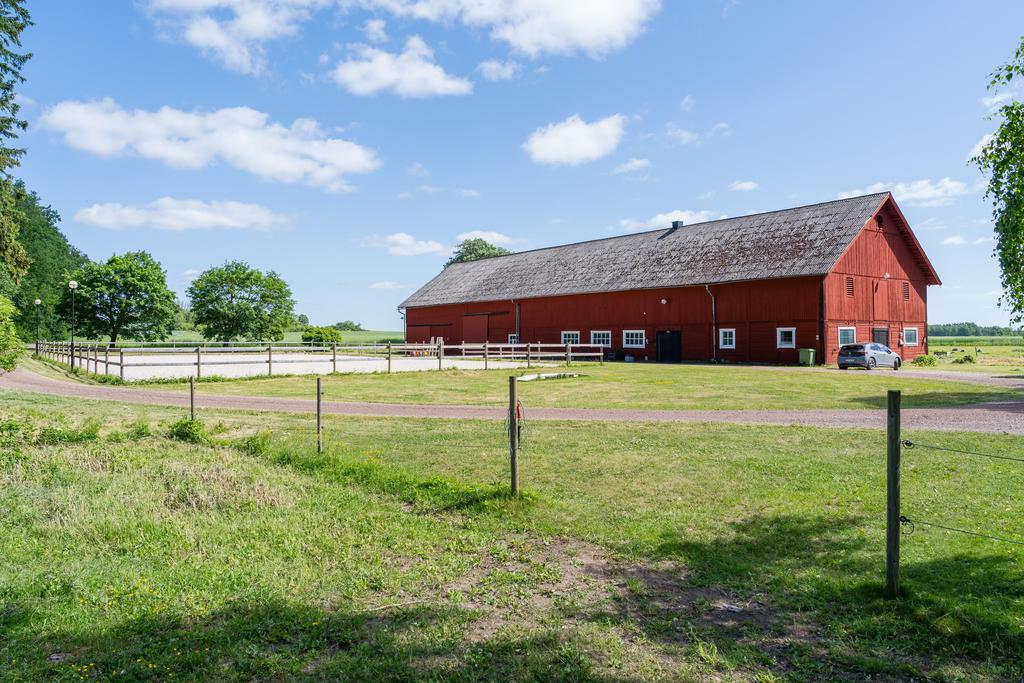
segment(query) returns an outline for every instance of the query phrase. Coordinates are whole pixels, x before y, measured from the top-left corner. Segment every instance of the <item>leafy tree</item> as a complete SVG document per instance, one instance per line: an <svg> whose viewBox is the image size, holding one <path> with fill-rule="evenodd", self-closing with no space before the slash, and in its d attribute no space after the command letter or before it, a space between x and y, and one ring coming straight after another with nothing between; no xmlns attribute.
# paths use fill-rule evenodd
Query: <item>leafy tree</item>
<svg viewBox="0 0 1024 683"><path fill-rule="evenodd" d="M0 0L0 259L7 267L9 275L16 284L28 269L30 261L28 254L18 240L19 213L16 204L20 190L11 173L12 169L18 166L25 150L12 146L19 133L26 129L28 123L19 117L21 108L16 99L15 87L24 81L20 71L31 55L17 50L21 47L21 35L24 29L31 24L29 13L23 0Z"/></svg>
<svg viewBox="0 0 1024 683"><path fill-rule="evenodd" d="M17 334L13 319L16 311L12 302L4 296L0 296L0 369L10 371L14 369L18 358L23 350L23 343Z"/></svg>
<svg viewBox="0 0 1024 683"><path fill-rule="evenodd" d="M1012 85L1017 78L1024 78L1024 38L1022 38L1013 58L992 73L988 87L992 91L1003 89L1010 98L994 113L993 118L999 122L998 128L972 161L990 177L986 196L993 200L996 241L995 252L1000 263L1003 292L999 305L1010 311L1012 321L1016 323L1024 321L1024 104L1013 97Z"/></svg>
<svg viewBox="0 0 1024 683"><path fill-rule="evenodd" d="M455 252L445 264L445 268L455 263L479 260L480 259L504 255L512 253L510 250L492 244L481 238L473 238L462 241L456 248Z"/></svg>
<svg viewBox="0 0 1024 683"><path fill-rule="evenodd" d="M18 310L14 320L22 340L30 341L35 338L36 314L34 300L40 299L40 336L44 339L61 339L67 337L67 326L57 309L67 284L64 274L77 270L88 262L87 257L70 245L58 227L60 216L55 210L43 204L36 194L22 191L17 203L20 216L18 239L32 261L27 273L16 284L5 265L0 262L0 293L10 297Z"/></svg>
<svg viewBox="0 0 1024 683"><path fill-rule="evenodd" d="M312 342L324 344L339 343L342 341L342 336L339 330L333 327L328 327L308 326L303 330L302 337L302 342Z"/></svg>
<svg viewBox="0 0 1024 683"><path fill-rule="evenodd" d="M304 314L300 314L296 316L296 320L301 326L305 327L309 326L310 320L308 316Z"/></svg>
<svg viewBox="0 0 1024 683"><path fill-rule="evenodd" d="M194 318L187 303L176 298L175 305L175 309L173 326L175 330L195 330L195 325Z"/></svg>
<svg viewBox="0 0 1024 683"><path fill-rule="evenodd" d="M290 288L279 275L272 271L264 273L243 262L233 261L206 271L190 285L188 292L196 324L206 338L227 341L240 338L259 340L280 340L293 318L294 303Z"/></svg>
<svg viewBox="0 0 1024 683"><path fill-rule="evenodd" d="M85 337L99 338L106 336L113 344L121 336L143 341L163 340L172 333L175 314L175 296L167 287L165 270L147 252L139 251L110 257L105 263L89 263L66 277L63 281L77 280L78 288L75 298L76 328ZM72 298L70 290L65 286L62 291L61 312L69 321L71 316Z"/></svg>
<svg viewBox="0 0 1024 683"><path fill-rule="evenodd" d="M341 322L335 323L333 327L338 330L343 331L363 331L364 328L358 323L350 320L346 320Z"/></svg>

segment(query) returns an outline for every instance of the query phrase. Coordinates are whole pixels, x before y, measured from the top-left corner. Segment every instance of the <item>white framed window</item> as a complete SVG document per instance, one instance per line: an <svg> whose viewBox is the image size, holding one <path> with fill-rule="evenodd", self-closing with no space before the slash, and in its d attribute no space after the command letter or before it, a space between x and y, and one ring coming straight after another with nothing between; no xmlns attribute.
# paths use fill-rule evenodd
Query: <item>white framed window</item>
<svg viewBox="0 0 1024 683"><path fill-rule="evenodd" d="M736 349L736 332L735 328L719 328L719 349Z"/></svg>
<svg viewBox="0 0 1024 683"><path fill-rule="evenodd" d="M792 327L782 327L776 328L777 344L777 348L796 348L796 328Z"/></svg>
<svg viewBox="0 0 1024 683"><path fill-rule="evenodd" d="M580 331L561 331L561 342L563 345L570 344L580 344Z"/></svg>
<svg viewBox="0 0 1024 683"><path fill-rule="evenodd" d="M917 346L919 343L918 328L914 327L904 328L903 335L904 345L909 346Z"/></svg>
<svg viewBox="0 0 1024 683"><path fill-rule="evenodd" d="M591 331L590 336L590 345L603 346L607 347L611 345L611 331Z"/></svg>
<svg viewBox="0 0 1024 683"><path fill-rule="evenodd" d="M646 345L646 336L644 330L623 330L623 348L644 348Z"/></svg>
<svg viewBox="0 0 1024 683"><path fill-rule="evenodd" d="M856 343L856 327L840 327L838 330L838 342L840 346L852 344Z"/></svg>
<svg viewBox="0 0 1024 683"><path fill-rule="evenodd" d="M518 344L519 342L519 335L517 334L513 333L508 335L508 344Z"/></svg>

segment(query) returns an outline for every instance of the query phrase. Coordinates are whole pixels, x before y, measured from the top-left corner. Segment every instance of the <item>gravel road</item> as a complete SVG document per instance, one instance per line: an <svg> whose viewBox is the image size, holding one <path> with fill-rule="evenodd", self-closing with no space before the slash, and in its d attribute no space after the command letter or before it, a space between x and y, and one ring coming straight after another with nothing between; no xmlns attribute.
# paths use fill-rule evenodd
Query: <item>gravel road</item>
<svg viewBox="0 0 1024 683"><path fill-rule="evenodd" d="M648 410L613 409L528 408L527 419L546 420L588 420L644 422L720 422L742 424L798 425L829 427L850 427L885 428L886 418L884 410L868 409L833 410ZM909 429L1024 434L1024 401L1007 401L946 408L906 409L902 415L903 427ZM83 384L53 379L20 368L0 377L0 388L138 404L186 406L188 394L155 390ZM505 417L504 409L496 407L337 402L327 401L322 404L325 414L382 417L446 418L501 420ZM315 400L204 394L200 391L196 401L203 408L310 413L315 410Z"/></svg>

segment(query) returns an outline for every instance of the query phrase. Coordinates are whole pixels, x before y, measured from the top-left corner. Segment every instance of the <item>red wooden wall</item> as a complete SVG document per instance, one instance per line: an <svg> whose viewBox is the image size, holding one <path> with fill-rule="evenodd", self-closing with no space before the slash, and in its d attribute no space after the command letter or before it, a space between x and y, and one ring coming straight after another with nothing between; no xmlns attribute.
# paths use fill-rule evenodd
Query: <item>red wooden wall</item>
<svg viewBox="0 0 1024 683"><path fill-rule="evenodd" d="M881 224L872 217L828 275L722 284L709 287L715 298L718 328L736 329L736 349L718 349L712 322L711 298L704 286L577 295L415 308L406 310L406 337L411 343L443 338L448 343L479 342L506 343L516 329L518 311L520 342L561 343L561 331L579 331L581 344L590 343L590 331L611 331L612 351L623 351L641 360L656 360L656 332L673 329L681 332L681 355L684 360L718 360L741 362L796 363L799 348L815 348L819 362L836 363L839 327L856 327L858 342L871 341L873 328L889 329L890 345L908 361L927 351L927 286L931 277L919 252L912 248L903 218L890 199L879 211ZM796 349L777 349L776 330L780 327L796 327ZM645 330L647 347L623 349L623 330ZM906 327L918 328L919 345L906 347L901 341ZM852 278L852 296L847 294L847 278Z"/></svg>
<svg viewBox="0 0 1024 683"><path fill-rule="evenodd" d="M902 218L889 202L879 212L881 226L872 218L825 279L827 331L827 360L834 363L838 350L839 327L857 327L857 342L872 341L872 329L888 329L890 346L906 361L927 352L927 290L928 276L903 232ZM915 327L918 331L918 343L915 347L902 344L904 328ZM853 283L853 295L849 295L847 290L849 278Z"/></svg>

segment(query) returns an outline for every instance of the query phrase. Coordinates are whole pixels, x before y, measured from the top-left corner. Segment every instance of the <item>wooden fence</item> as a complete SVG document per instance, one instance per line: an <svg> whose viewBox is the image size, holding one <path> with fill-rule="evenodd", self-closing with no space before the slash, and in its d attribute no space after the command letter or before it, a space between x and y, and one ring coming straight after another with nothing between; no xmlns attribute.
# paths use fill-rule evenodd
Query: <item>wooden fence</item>
<svg viewBox="0 0 1024 683"><path fill-rule="evenodd" d="M267 375L273 375L274 366L298 363L331 363L331 372L338 372L339 364L349 361L386 360L386 371L391 373L393 360L403 358L434 358L440 370L445 359L462 359L480 362L487 370L491 361L524 362L528 368L534 363L589 361L603 362L605 350L602 346L575 344L471 344L419 343L329 344L302 342L267 342L194 343L185 347L179 342L123 345L98 342L65 342L39 341L37 355L94 374L115 374L125 380L125 368L161 368L184 367L194 368L194 376L200 377L211 368L233 365L266 365ZM235 354L260 355L266 358L231 358Z"/></svg>

